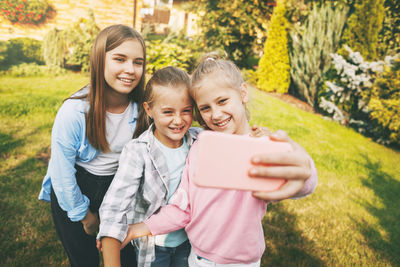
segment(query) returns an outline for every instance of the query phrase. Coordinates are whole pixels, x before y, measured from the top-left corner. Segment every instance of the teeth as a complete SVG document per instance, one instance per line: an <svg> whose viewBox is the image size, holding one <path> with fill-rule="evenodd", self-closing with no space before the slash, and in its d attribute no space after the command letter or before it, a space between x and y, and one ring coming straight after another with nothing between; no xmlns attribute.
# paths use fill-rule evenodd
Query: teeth
<svg viewBox="0 0 400 267"><path fill-rule="evenodd" d="M125 78L119 78L119 80L121 80L123 82L129 83L133 81L133 79Z"/></svg>
<svg viewBox="0 0 400 267"><path fill-rule="evenodd" d="M175 131L179 131L183 129L185 127L183 126L181 127L170 127L171 130Z"/></svg>
<svg viewBox="0 0 400 267"><path fill-rule="evenodd" d="M218 127L222 127L226 125L230 120L232 118L229 118L221 122L217 123L214 124L218 126Z"/></svg>

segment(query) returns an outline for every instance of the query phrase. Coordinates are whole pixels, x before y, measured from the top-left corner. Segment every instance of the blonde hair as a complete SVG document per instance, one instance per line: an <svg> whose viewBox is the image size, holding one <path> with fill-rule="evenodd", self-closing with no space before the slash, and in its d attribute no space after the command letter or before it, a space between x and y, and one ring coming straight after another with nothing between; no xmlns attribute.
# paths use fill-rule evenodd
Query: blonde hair
<svg viewBox="0 0 400 267"><path fill-rule="evenodd" d="M227 86L233 89L240 91L241 86L245 83L240 71L238 67L231 61L225 58L227 53L221 54L221 52L213 51L215 52L208 53L201 57L200 63L194 71L192 75L192 83L190 89L190 93L193 99L196 99L196 91L201 87L203 82L208 78L215 75L218 75L218 79L223 81ZM195 108L195 118L203 127L208 128L201 117L200 113L196 105ZM247 119L251 116L245 104L246 115Z"/></svg>
<svg viewBox="0 0 400 267"><path fill-rule="evenodd" d="M188 90L190 87L190 78L188 74L184 71L175 67L169 66L156 71L147 83L146 88L144 93L143 102L147 102L150 107L152 107L155 100L154 86L158 86L162 86L176 89L181 90L182 86ZM143 104L139 105L139 113L135 131L133 137L133 138L137 138L149 127L152 122L152 120L147 114L144 109Z"/></svg>

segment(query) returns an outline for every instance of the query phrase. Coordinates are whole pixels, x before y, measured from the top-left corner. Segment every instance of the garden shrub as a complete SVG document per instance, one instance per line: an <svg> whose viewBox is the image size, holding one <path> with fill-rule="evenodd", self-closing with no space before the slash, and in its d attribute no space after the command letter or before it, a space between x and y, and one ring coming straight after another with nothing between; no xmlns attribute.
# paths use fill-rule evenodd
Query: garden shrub
<svg viewBox="0 0 400 267"><path fill-rule="evenodd" d="M400 1L396 0L385 0L384 4L385 8L385 13L383 21L383 25L378 37L379 41L378 55L383 56L381 55L386 55L391 54L400 53Z"/></svg>
<svg viewBox="0 0 400 267"><path fill-rule="evenodd" d="M183 69L189 73L193 71L196 66L199 57L207 51L200 39L188 39L182 34L176 34L172 33L163 40L155 39L149 41L145 37L147 49L147 72L150 74L154 73L156 70L166 66L172 65Z"/></svg>
<svg viewBox="0 0 400 267"><path fill-rule="evenodd" d="M42 42L38 40L30 38L15 38L9 40L2 44L0 50L2 50L3 52L0 51L0 55L1 69L7 69L14 65L17 65L23 63L31 63L31 62L39 64L44 64L43 60L41 46L42 48Z"/></svg>
<svg viewBox="0 0 400 267"><path fill-rule="evenodd" d="M173 43L164 42L160 40L155 40L148 43L147 48L147 61L148 59L147 67L147 71L150 75L159 69L171 65L176 67L181 68L187 71L189 68L189 64L190 50L183 48L177 44Z"/></svg>
<svg viewBox="0 0 400 267"><path fill-rule="evenodd" d="M7 41L1 41L0 39L0 66L5 66L5 61L7 54Z"/></svg>
<svg viewBox="0 0 400 267"><path fill-rule="evenodd" d="M290 72L293 83L291 90L293 94L306 101L312 106L318 106L318 92L323 83L323 74L328 71L331 65L331 60L330 53L334 53L338 47L347 16L348 8L342 5L336 5L333 3L327 3L320 6L314 5L303 27L294 28L291 34L291 42L292 48L290 54L290 63L291 67Z"/></svg>
<svg viewBox="0 0 400 267"><path fill-rule="evenodd" d="M290 80L290 68L288 50L288 44L287 31L288 23L285 17L285 3L281 0L277 4L272 15L271 22L268 32L263 55L259 62L258 75L258 82L257 84L260 89L270 92L287 93L289 88Z"/></svg>
<svg viewBox="0 0 400 267"><path fill-rule="evenodd" d="M398 111L392 109L399 105L398 93L398 79L396 71L383 73L384 68L390 67L395 57L387 56L384 61L369 62L365 61L359 52L353 52L348 46L344 47L349 55L347 58L337 54L332 54L334 69L326 74L331 80L326 82L326 86L325 91L321 92L319 106L322 110L336 121L354 128L362 134L372 137L380 143L389 144L396 140L391 134L391 128L397 129Z"/></svg>
<svg viewBox="0 0 400 267"><path fill-rule="evenodd" d="M57 76L63 74L64 74L68 71L58 66L52 65L38 65L35 63L22 63L22 64L14 66L13 66L8 70L3 72L3 73L13 77L21 77L42 76L49 76L47 75Z"/></svg>
<svg viewBox="0 0 400 267"><path fill-rule="evenodd" d="M386 67L384 72L378 74L372 86L368 107L370 110L370 118L376 122L376 126L374 135L378 142L388 144L395 144L400 145L400 60L398 57L391 67Z"/></svg>
<svg viewBox="0 0 400 267"><path fill-rule="evenodd" d="M348 20L346 28L343 34L342 43L350 47L354 51L360 52L362 56L368 60L375 60L378 44L378 35L382 27L385 14L384 4L385 0L355 0L352 10L353 11ZM347 53L342 47L340 54Z"/></svg>
<svg viewBox="0 0 400 267"><path fill-rule="evenodd" d="M0 3L0 10L3 17L13 23L26 24L31 24L38 25L42 23L47 19L52 17L54 15L55 11L51 5L47 0L2 0Z"/></svg>

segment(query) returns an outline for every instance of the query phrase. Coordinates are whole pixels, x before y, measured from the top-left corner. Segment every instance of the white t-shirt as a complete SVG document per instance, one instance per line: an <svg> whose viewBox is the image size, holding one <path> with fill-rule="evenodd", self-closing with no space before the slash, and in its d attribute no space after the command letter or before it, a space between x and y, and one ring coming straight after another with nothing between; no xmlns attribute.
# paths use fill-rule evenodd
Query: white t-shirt
<svg viewBox="0 0 400 267"><path fill-rule="evenodd" d="M184 136L182 145L178 148L170 148L166 146L160 142L155 137L155 141L161 149L167 164L169 172L170 179L169 180L169 188L168 201L177 189L180 183L182 174L186 161L187 156L189 152L189 145ZM186 233L183 228L179 230L175 231L168 234L160 235L155 236L155 244L159 246L168 247L176 247L178 246L188 239Z"/></svg>
<svg viewBox="0 0 400 267"><path fill-rule="evenodd" d="M117 114L106 112L106 138L109 143L110 147L110 152L105 153L100 151L99 155L90 162L76 162L76 164L84 168L89 172L93 174L101 176L114 175L117 171L120 154L125 144L132 139L133 135L129 122L131 115L133 106L131 102L123 113Z"/></svg>

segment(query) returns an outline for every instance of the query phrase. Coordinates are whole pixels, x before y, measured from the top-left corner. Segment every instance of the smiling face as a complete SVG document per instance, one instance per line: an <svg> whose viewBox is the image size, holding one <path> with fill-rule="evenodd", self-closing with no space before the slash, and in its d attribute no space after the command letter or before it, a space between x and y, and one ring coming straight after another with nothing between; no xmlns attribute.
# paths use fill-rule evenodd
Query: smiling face
<svg viewBox="0 0 400 267"><path fill-rule="evenodd" d="M107 93L128 95L139 83L143 73L144 58L142 45L137 39L130 39L125 41L120 45L110 51L106 52L105 61L104 75L106 82L111 90Z"/></svg>
<svg viewBox="0 0 400 267"><path fill-rule="evenodd" d="M218 78L218 75L212 75L203 80L195 92L195 100L201 116L209 129L215 131L233 134L246 134L250 132L250 129L246 115L245 103L248 101L248 97L246 85L242 84L240 88L231 88L222 80Z"/></svg>
<svg viewBox="0 0 400 267"><path fill-rule="evenodd" d="M143 105L147 114L152 117L156 128L153 135L163 144L171 148L176 148L181 146L183 137L191 125L193 116L193 110L192 101L190 97L188 89L182 85L177 88L173 88L165 86L154 85L153 90L154 96L154 100L150 106L146 101Z"/></svg>

